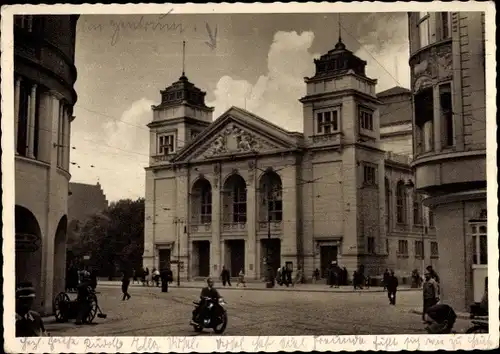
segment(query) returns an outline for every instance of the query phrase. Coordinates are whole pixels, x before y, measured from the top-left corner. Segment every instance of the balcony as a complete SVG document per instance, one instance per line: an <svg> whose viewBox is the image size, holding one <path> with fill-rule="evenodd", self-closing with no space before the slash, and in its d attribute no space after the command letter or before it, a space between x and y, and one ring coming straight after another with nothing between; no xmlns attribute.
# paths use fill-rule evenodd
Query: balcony
<svg viewBox="0 0 500 354"><path fill-rule="evenodd" d="M246 229L246 222L234 222L232 223L228 222L224 222L223 225L223 232L232 232L245 231Z"/></svg>
<svg viewBox="0 0 500 354"><path fill-rule="evenodd" d="M413 160L411 156L407 155L398 154L388 151L389 152L385 152L385 159L386 161L398 164L405 165L409 166Z"/></svg>
<svg viewBox="0 0 500 354"><path fill-rule="evenodd" d="M206 223L202 224L191 224L190 227L190 233L193 234L204 234L211 233L212 230L211 225L210 223Z"/></svg>
<svg viewBox="0 0 500 354"><path fill-rule="evenodd" d="M283 228L282 223L282 221L271 221L271 223L269 223L266 221L261 221L260 223L259 221L258 230L260 232L267 232L269 229L270 227L271 232L281 232Z"/></svg>
<svg viewBox="0 0 500 354"><path fill-rule="evenodd" d="M311 136L310 138L315 147L319 147L335 145L340 145L341 143L341 138L342 134L340 132L336 132L336 133L327 134L315 135Z"/></svg>

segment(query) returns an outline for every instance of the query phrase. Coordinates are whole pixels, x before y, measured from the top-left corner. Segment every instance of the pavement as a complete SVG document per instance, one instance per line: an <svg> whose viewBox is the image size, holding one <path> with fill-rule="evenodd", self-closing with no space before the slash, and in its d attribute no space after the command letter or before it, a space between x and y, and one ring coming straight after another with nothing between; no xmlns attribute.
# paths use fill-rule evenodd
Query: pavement
<svg viewBox="0 0 500 354"><path fill-rule="evenodd" d="M231 336L335 335L416 334L424 334L424 327L420 317L411 312L420 305L421 293L414 291L403 291L398 294L396 307L389 305L387 295L381 292L367 291L348 292L338 291L319 292L311 291L282 291L274 289L258 291L253 291L249 288L230 289L217 287L220 293L226 300L229 319L228 326L224 335ZM212 331L207 330L200 334L194 332L189 323L193 306L192 301L198 300L201 288L170 288L168 293L162 293L159 288L134 285L128 290L132 297L126 301L121 301L121 288L112 284L100 284L98 288L99 307L108 315L106 319L96 318L92 325L76 326L73 321L66 323L56 323L53 317L44 319L47 329L52 336L182 336L213 335ZM454 329L459 333L463 333L470 325L470 321L459 318Z"/></svg>
<svg viewBox="0 0 500 354"><path fill-rule="evenodd" d="M328 293L335 292L353 293L364 292L386 292L382 287L372 287L354 290L352 285L348 286L340 286L339 288L331 287L325 284L298 284L292 287L281 286L277 285L271 289L266 288L266 283L258 281L260 282L247 282L244 288L242 284L238 287L233 281L231 288L230 286L223 287L221 282L215 282L216 288L231 290L245 289L249 290L272 291L287 291L324 292ZM189 289L200 289L206 285L206 281L190 281L188 282L181 282L179 287ZM102 286L106 287L111 286L121 286L121 282L116 280L117 281L100 280L97 287ZM421 289L415 288L411 288L407 286L398 287L398 291L421 291ZM142 283L130 283L131 287L147 287L142 285ZM176 288L178 287L175 281L168 287ZM155 288L151 284L150 288Z"/></svg>

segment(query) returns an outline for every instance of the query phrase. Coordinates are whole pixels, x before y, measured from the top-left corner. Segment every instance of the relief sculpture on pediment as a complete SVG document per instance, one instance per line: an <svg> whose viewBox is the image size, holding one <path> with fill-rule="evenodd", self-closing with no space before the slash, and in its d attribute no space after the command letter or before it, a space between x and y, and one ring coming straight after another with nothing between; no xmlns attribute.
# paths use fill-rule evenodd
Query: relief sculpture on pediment
<svg viewBox="0 0 500 354"><path fill-rule="evenodd" d="M206 151L204 155L206 158L223 154L248 152L253 151L259 151L262 147L262 145L255 136L240 128L233 125L229 125L214 139L212 143Z"/></svg>

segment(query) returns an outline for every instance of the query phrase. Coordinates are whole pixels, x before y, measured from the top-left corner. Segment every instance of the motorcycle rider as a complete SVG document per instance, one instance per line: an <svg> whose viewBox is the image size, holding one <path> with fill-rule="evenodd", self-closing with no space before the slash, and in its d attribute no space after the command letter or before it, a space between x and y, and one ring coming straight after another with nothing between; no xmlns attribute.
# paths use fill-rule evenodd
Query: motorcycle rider
<svg viewBox="0 0 500 354"><path fill-rule="evenodd" d="M457 318L457 316L453 309L449 305L443 304L438 304L429 308L425 314L424 320L426 324L426 331L430 334L450 334Z"/></svg>
<svg viewBox="0 0 500 354"><path fill-rule="evenodd" d="M197 321L199 320L200 316L203 318L205 313L207 310L208 301L204 298L208 298L212 300L217 303L220 297L219 293L214 287L214 283L212 279L208 277L207 282L207 287L202 288L200 296L201 300L199 304L193 311L193 316L191 322L192 325L197 325Z"/></svg>

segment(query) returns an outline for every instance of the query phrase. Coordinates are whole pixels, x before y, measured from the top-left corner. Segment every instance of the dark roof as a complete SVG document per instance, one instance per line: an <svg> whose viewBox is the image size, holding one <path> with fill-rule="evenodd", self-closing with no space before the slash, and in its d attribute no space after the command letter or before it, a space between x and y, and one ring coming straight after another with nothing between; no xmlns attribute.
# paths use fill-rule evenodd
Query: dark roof
<svg viewBox="0 0 500 354"><path fill-rule="evenodd" d="M411 94L411 91L408 89L404 88L400 86L396 86L378 93L377 92L377 96L378 98L390 96L404 94Z"/></svg>
<svg viewBox="0 0 500 354"><path fill-rule="evenodd" d="M355 55L352 51L348 50L340 37L338 42L333 49L329 51L318 59L314 59L316 70L314 78L328 76L333 76L346 74L350 70L359 75L366 76L365 73L366 62Z"/></svg>
<svg viewBox="0 0 500 354"><path fill-rule="evenodd" d="M183 72L179 80L175 82L164 90L160 91L162 100L160 105L156 107L161 107L175 105L184 102L193 105L206 108L205 101L206 92L203 91L190 82Z"/></svg>

